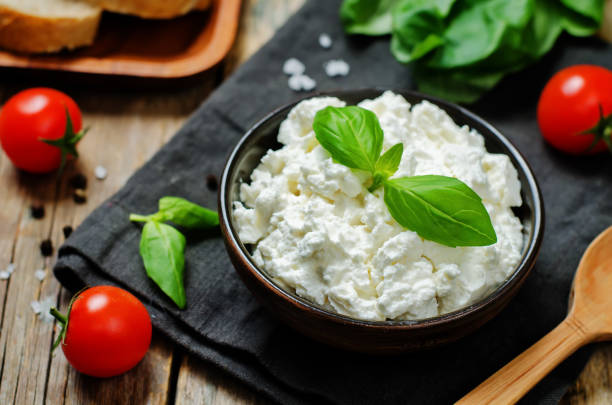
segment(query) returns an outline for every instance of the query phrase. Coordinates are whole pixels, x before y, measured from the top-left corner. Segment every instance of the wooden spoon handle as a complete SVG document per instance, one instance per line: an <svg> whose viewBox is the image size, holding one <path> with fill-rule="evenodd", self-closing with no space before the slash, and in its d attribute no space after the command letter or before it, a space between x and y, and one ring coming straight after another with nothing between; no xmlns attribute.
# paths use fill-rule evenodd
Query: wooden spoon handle
<svg viewBox="0 0 612 405"><path fill-rule="evenodd" d="M524 352L490 377L456 403L460 405L473 404L514 404L556 366L583 345L592 341L591 335L580 322L570 315L562 323Z"/></svg>

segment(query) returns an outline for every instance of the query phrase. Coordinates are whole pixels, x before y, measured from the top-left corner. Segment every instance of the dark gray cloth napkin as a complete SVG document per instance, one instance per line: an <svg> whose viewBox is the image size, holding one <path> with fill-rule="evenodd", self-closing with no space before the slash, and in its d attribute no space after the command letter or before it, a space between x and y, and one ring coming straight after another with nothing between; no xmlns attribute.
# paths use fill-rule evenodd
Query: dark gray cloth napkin
<svg viewBox="0 0 612 405"><path fill-rule="evenodd" d="M536 105L539 92L552 73L570 64L589 63L612 67L612 48L595 39L578 40L565 37L555 50L537 65L508 79L472 109L495 125L516 144L530 162L542 188L546 205L546 234L538 263L519 294L500 315L471 336L451 345L419 353L384 358L339 351L314 342L287 328L257 303L239 279L229 261L218 231L189 234L186 252L186 278L187 308L181 312L146 276L138 252L140 226L129 222L128 213L154 213L158 199L165 195L181 196L210 207L216 207L216 192L206 189L206 175L221 173L226 157L247 128L273 109L298 97L287 86L287 78L282 72L282 63L291 56L306 62L306 73L317 80L319 90L379 87L402 89L413 87L410 70L396 62L389 53L389 38L348 38L342 32L338 16L339 1L313 0L294 16L265 47L237 70L197 111L173 139L127 182L124 188L93 212L60 249L55 275L68 289L78 289L81 285L114 284L132 291L146 304L156 328L197 356L213 363L281 403L340 403L344 404L393 403L446 404L458 399L558 324L565 315L570 284L580 256L590 241L612 222L612 158L608 155L580 158L561 155L544 144L536 126ZM523 400L528 403L556 403L579 372L589 350L582 350L555 370ZM352 66L348 77L331 79L324 75L323 62L340 57ZM329 51L318 46L318 36L325 31L335 40Z"/></svg>

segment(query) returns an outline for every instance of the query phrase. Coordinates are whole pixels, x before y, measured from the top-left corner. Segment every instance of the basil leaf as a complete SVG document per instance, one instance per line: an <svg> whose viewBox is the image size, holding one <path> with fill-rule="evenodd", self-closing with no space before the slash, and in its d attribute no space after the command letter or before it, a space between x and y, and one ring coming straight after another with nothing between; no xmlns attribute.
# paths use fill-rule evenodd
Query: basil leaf
<svg viewBox="0 0 612 405"><path fill-rule="evenodd" d="M187 228L195 228L200 229L207 228L219 225L219 218L216 212L205 208L199 205L193 203L185 199L177 197L166 196L159 200L159 213L154 215L159 215L162 219L159 221L171 221L178 225Z"/></svg>
<svg viewBox="0 0 612 405"><path fill-rule="evenodd" d="M403 63L407 63L421 58L438 47L442 47L445 43L444 32L446 25L445 18L449 15L451 8L457 0L414 0L412 1L401 1L392 14L393 35L391 45L391 50L396 59Z"/></svg>
<svg viewBox="0 0 612 405"><path fill-rule="evenodd" d="M375 35L360 26L376 20L374 15L391 13L391 51L397 60L403 63L414 63L417 72L416 79L419 90L453 101L470 103L475 101L492 88L506 75L523 69L541 58L550 51L563 31L575 36L588 36L597 32L603 19L605 0L399 0L382 11L383 2L371 0L344 0L341 10L345 10L343 19L346 32Z"/></svg>
<svg viewBox="0 0 612 405"><path fill-rule="evenodd" d="M383 140L383 132L377 117L373 112L356 106L340 107L330 107L317 111L314 119L313 127L317 140L330 154L334 160L350 168L364 170L374 173L376 163L381 153Z"/></svg>
<svg viewBox="0 0 612 405"><path fill-rule="evenodd" d="M340 11L340 17L347 32L354 34L377 35L383 35L391 33L391 23L392 25L391 11L397 0L345 0L342 5Z"/></svg>
<svg viewBox="0 0 612 405"><path fill-rule="evenodd" d="M183 283L184 271L184 261L185 237L178 231L172 227L155 221L148 221L143 228L140 244L140 253L148 276L159 286L161 290L173 300L179 308L183 309L186 304L186 297Z"/></svg>
<svg viewBox="0 0 612 405"><path fill-rule="evenodd" d="M375 167L375 172L373 176L373 184L367 189L372 192L379 188L385 180L394 174L398 169L403 152L403 144L398 143L385 152L378 160Z"/></svg>
<svg viewBox="0 0 612 405"><path fill-rule="evenodd" d="M379 159L376 164L375 168L375 172L383 175L387 178L393 175L398 169L401 159L403 152L403 143L398 143L386 151Z"/></svg>
<svg viewBox="0 0 612 405"><path fill-rule="evenodd" d="M384 184L384 200L393 218L402 226L417 233L421 237L450 247L463 246L484 246L496 243L497 237L489 216L479 196L470 188L462 182L454 178L432 175L426 175L386 180Z"/></svg>

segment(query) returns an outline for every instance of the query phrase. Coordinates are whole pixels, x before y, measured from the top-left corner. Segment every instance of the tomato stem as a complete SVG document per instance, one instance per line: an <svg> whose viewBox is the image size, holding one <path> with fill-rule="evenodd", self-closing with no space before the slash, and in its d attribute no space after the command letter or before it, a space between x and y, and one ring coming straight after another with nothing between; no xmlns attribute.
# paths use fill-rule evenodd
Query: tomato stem
<svg viewBox="0 0 612 405"><path fill-rule="evenodd" d="M579 135L593 135L593 141L590 146L586 150L587 152L591 150L598 145L602 140L607 146L612 154L612 114L605 116L603 111L603 107L600 103L599 108L599 112L600 118L595 126L583 132L579 133Z"/></svg>
<svg viewBox="0 0 612 405"><path fill-rule="evenodd" d="M65 325L67 322L67 317L61 313L54 307L52 307L49 312L57 321L63 325Z"/></svg>
<svg viewBox="0 0 612 405"><path fill-rule="evenodd" d="M66 128L63 137L58 139L46 139L40 138L41 141L60 149L61 153L61 161L58 173L58 177L61 176L67 160L68 156L78 157L78 153L76 149L76 144L83 138L90 128L85 128L77 133L74 132L74 126L67 107L65 105L66 121Z"/></svg>

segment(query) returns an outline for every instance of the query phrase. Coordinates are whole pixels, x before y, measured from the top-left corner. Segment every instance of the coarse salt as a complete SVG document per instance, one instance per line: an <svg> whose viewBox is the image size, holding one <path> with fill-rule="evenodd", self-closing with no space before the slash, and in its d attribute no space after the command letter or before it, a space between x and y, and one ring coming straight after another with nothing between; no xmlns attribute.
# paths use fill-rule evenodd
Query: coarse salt
<svg viewBox="0 0 612 405"><path fill-rule="evenodd" d="M292 90L297 91L308 91L313 90L316 86L316 81L308 76L300 74L298 75L294 75L290 77L288 81L288 85Z"/></svg>
<svg viewBox="0 0 612 405"><path fill-rule="evenodd" d="M332 45L333 43L331 38L328 34L324 33L322 33L321 35L320 33L318 40L319 44L322 48L329 49Z"/></svg>
<svg viewBox="0 0 612 405"><path fill-rule="evenodd" d="M43 281L45 278L47 273L46 270L42 269L37 269L34 274L36 278L40 281Z"/></svg>
<svg viewBox="0 0 612 405"><path fill-rule="evenodd" d="M11 275L14 271L15 267L13 263L9 263L4 271L0 271L0 280L5 280L9 279Z"/></svg>
<svg viewBox="0 0 612 405"><path fill-rule="evenodd" d="M331 60L326 63L324 67L326 73L329 77L346 76L350 73L350 67L347 62L341 59L337 59L335 60Z"/></svg>
<svg viewBox="0 0 612 405"><path fill-rule="evenodd" d="M100 180L104 180L107 176L108 173L106 168L104 166L98 165L94 170L94 174L97 179Z"/></svg>
<svg viewBox="0 0 612 405"><path fill-rule="evenodd" d="M50 296L38 301L31 301L30 305L33 312L38 315L39 319L44 322L50 323L53 322L54 318L49 312L51 308L55 306L55 297Z"/></svg>
<svg viewBox="0 0 612 405"><path fill-rule="evenodd" d="M283 71L285 74L293 76L294 75L300 75L304 73L305 71L305 66L302 62L295 58L289 58L284 62L283 67Z"/></svg>

